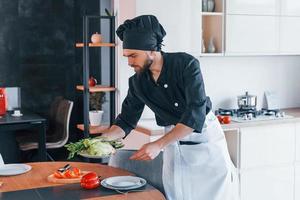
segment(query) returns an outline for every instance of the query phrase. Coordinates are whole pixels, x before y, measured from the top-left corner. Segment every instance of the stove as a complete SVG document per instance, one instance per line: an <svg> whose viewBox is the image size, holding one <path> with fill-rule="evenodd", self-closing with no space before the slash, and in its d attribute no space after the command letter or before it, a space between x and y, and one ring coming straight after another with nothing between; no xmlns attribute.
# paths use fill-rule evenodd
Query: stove
<svg viewBox="0 0 300 200"><path fill-rule="evenodd" d="M220 108L214 112L216 115L231 116L231 120L237 122L244 122L257 121L274 120L290 118L294 118L292 116L286 115L284 111L277 109L271 109L273 110L265 109L257 110L256 108L240 109L224 109Z"/></svg>

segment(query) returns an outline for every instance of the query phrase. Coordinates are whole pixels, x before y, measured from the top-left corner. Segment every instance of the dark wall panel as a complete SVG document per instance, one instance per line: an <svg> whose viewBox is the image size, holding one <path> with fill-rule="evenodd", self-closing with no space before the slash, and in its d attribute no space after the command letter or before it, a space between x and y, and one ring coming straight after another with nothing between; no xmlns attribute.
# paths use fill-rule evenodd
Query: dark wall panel
<svg viewBox="0 0 300 200"><path fill-rule="evenodd" d="M82 49L75 49L75 43L82 41L82 16L85 9L87 14L99 14L99 2L104 5L101 10L104 14L104 8L110 8L110 0L28 0L0 0L0 87L15 86L21 87L22 109L32 110L46 117L51 101L57 96L63 96L75 102L71 118L70 133L70 138L74 141L80 138L82 134L76 128L76 124L82 121L82 94L75 89L77 85L82 83ZM93 56L92 62L99 63L99 57ZM92 29L100 24L91 25Z"/></svg>

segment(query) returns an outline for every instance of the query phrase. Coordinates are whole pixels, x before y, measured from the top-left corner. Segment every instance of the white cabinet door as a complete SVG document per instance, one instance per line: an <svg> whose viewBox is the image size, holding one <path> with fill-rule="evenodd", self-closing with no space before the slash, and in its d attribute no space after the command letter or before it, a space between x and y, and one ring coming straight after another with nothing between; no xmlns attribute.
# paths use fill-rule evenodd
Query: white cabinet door
<svg viewBox="0 0 300 200"><path fill-rule="evenodd" d="M227 0L226 8L227 14L242 14L271 15L275 15L279 14L279 1L277 0Z"/></svg>
<svg viewBox="0 0 300 200"><path fill-rule="evenodd" d="M300 1L298 0L281 0L281 15L288 16L300 16Z"/></svg>
<svg viewBox="0 0 300 200"><path fill-rule="evenodd" d="M280 52L285 54L289 53L292 54L300 54L300 35L299 37L300 29L300 17L281 17L280 20Z"/></svg>
<svg viewBox="0 0 300 200"><path fill-rule="evenodd" d="M236 15L227 15L226 22L226 42L225 46L226 50L226 54L243 54L247 53L257 55L270 54L279 52L279 17L269 16L258 16Z"/></svg>
<svg viewBox="0 0 300 200"><path fill-rule="evenodd" d="M295 170L295 200L299 200L300 198L300 163L296 165Z"/></svg>
<svg viewBox="0 0 300 200"><path fill-rule="evenodd" d="M267 168L253 170L248 170L241 172L240 178L241 190L241 200L294 200L294 167L289 167ZM296 198L297 200L300 198Z"/></svg>
<svg viewBox="0 0 300 200"><path fill-rule="evenodd" d="M296 162L299 162L300 164L300 123L297 123L296 126L296 135L295 133L296 137L295 135L296 139Z"/></svg>
<svg viewBox="0 0 300 200"><path fill-rule="evenodd" d="M288 124L283 124L260 126L244 128L241 128L240 137L240 165L241 169L256 167L261 166L271 166L281 164L290 164L294 163L295 159L295 124L291 123L286 123Z"/></svg>
<svg viewBox="0 0 300 200"><path fill-rule="evenodd" d="M165 30L167 34L164 40L163 44L165 45L162 49L166 51L171 51L176 52L181 51L188 52L194 54L200 55L201 51L201 18L200 14L201 10L201 1L197 0L181 1L183 0L137 0L136 3L136 15L150 14L155 15L161 23Z"/></svg>

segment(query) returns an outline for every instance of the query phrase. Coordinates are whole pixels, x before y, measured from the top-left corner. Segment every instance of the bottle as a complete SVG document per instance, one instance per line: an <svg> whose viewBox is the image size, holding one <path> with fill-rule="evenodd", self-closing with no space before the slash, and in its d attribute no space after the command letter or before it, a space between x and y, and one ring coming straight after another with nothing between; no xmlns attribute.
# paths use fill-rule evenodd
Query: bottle
<svg viewBox="0 0 300 200"><path fill-rule="evenodd" d="M207 12L208 10L208 0L202 0L202 12Z"/></svg>
<svg viewBox="0 0 300 200"><path fill-rule="evenodd" d="M207 0L207 11L210 12L214 12L215 6L215 0Z"/></svg>
<svg viewBox="0 0 300 200"><path fill-rule="evenodd" d="M212 36L209 41L207 49L208 54L209 53L215 53L216 52L216 48L214 44L214 37Z"/></svg>
<svg viewBox="0 0 300 200"><path fill-rule="evenodd" d="M205 42L204 44L204 39L202 39L202 53L205 53L206 51Z"/></svg>

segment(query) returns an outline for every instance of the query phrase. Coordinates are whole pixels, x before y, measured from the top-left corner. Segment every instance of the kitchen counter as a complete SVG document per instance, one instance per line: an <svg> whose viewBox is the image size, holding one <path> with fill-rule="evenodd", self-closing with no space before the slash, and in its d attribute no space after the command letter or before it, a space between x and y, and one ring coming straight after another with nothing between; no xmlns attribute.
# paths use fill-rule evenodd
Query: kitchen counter
<svg viewBox="0 0 300 200"><path fill-rule="evenodd" d="M270 124L287 123L300 122L300 108L289 108L287 109L282 109L286 114L287 115L292 116L292 118L288 118L272 120L258 121L249 121L241 123L232 121L230 124L223 124L221 125L224 131L233 130L234 130L245 127L250 127L264 125Z"/></svg>

